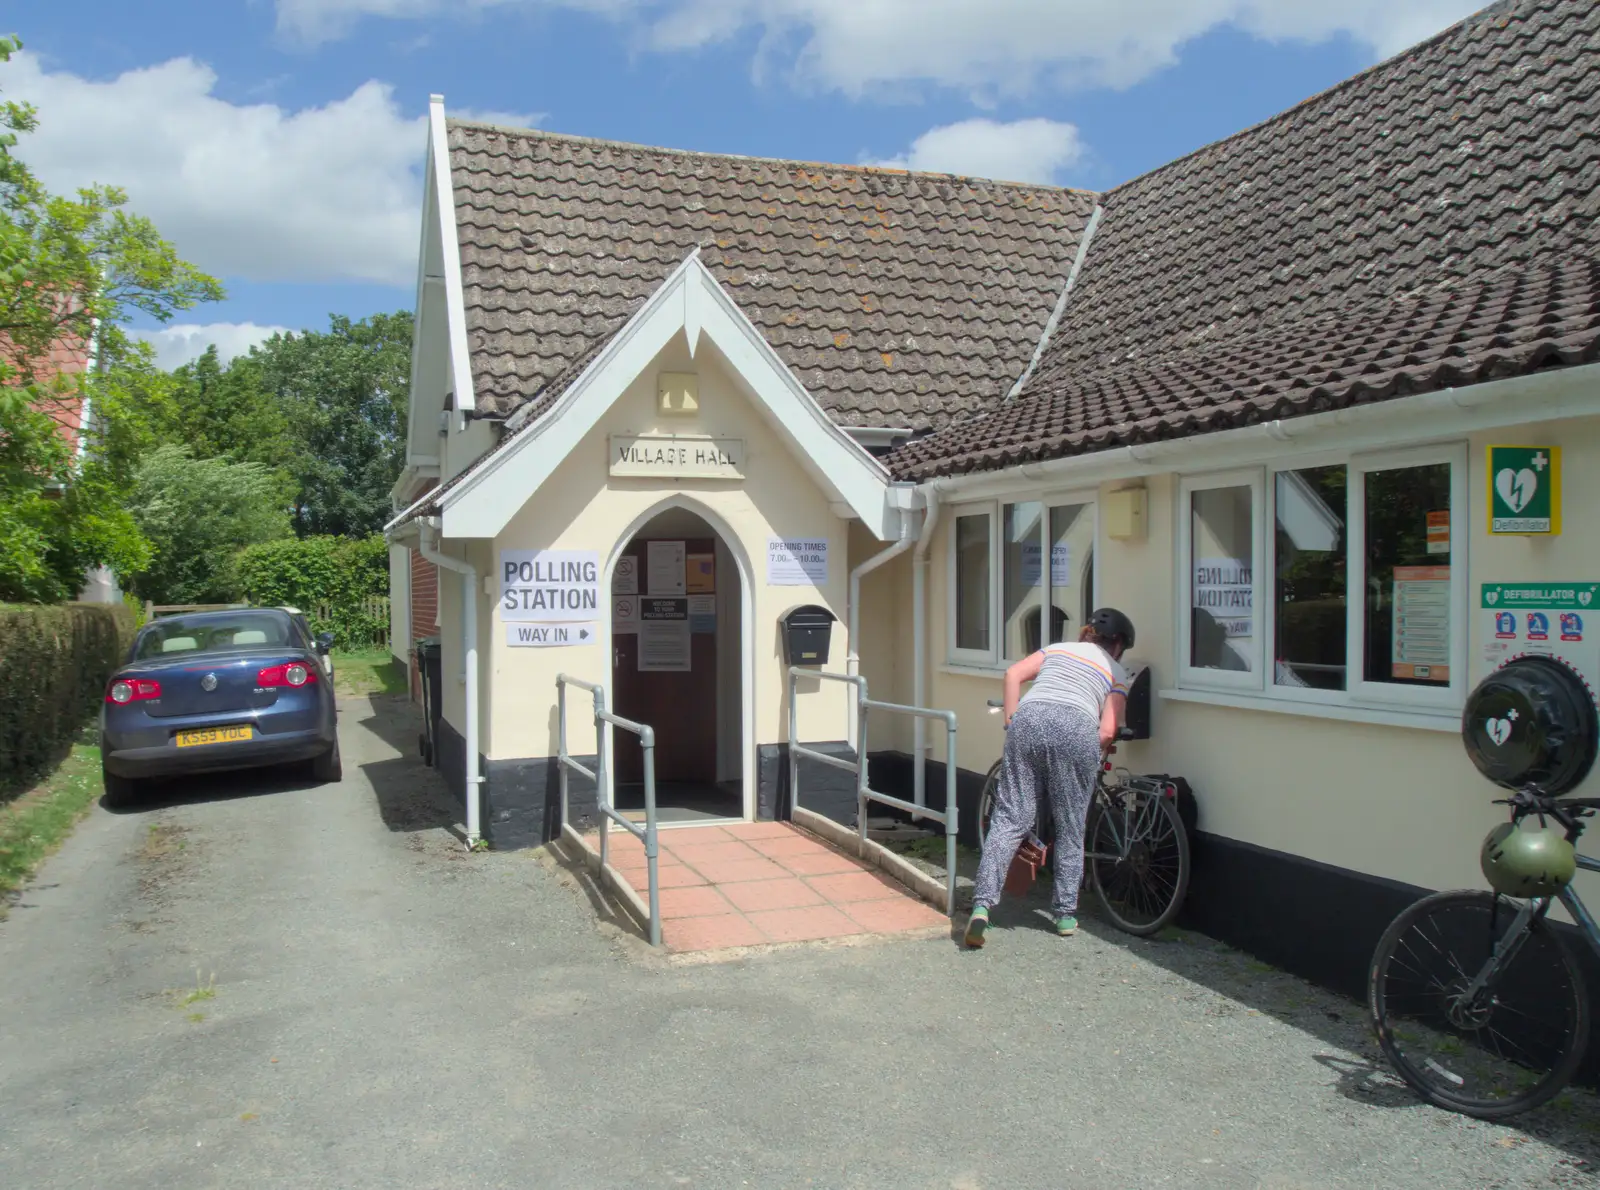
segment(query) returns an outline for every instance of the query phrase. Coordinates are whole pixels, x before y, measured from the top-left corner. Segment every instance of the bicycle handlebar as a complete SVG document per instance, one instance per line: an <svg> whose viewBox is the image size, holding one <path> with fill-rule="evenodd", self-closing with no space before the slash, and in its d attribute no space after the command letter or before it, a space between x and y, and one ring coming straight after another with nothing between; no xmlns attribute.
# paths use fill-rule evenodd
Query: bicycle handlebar
<svg viewBox="0 0 1600 1190"><path fill-rule="evenodd" d="M1557 799L1530 789L1526 788L1517 791L1508 799L1494 799L1492 804L1500 804L1512 806L1514 821L1532 814L1552 818L1572 835L1581 830L1578 820L1590 816L1600 809L1600 798Z"/></svg>

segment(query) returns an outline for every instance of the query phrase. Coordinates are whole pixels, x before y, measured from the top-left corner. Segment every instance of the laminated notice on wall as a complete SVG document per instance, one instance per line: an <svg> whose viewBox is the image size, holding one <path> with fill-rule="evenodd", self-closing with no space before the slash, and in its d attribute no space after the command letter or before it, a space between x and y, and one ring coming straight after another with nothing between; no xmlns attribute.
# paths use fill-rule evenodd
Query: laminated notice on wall
<svg viewBox="0 0 1600 1190"><path fill-rule="evenodd" d="M593 621L600 613L598 552L590 550L501 550L500 554L499 593L501 620L509 622Z"/></svg>
<svg viewBox="0 0 1600 1190"><path fill-rule="evenodd" d="M1395 567L1393 585L1392 648L1392 677L1396 679L1449 682L1451 570L1448 566Z"/></svg>
<svg viewBox="0 0 1600 1190"><path fill-rule="evenodd" d="M829 570L828 555L829 542L825 539L794 539L771 537L768 544L767 583L774 586L822 586L827 583Z"/></svg>
<svg viewBox="0 0 1600 1190"><path fill-rule="evenodd" d="M652 596L683 596L686 592L686 544L682 541L649 541L647 545L647 557L646 570L647 583L646 594Z"/></svg>
<svg viewBox="0 0 1600 1190"><path fill-rule="evenodd" d="M645 620L639 624L638 667L639 672L690 671L690 625L687 619L673 620Z"/></svg>

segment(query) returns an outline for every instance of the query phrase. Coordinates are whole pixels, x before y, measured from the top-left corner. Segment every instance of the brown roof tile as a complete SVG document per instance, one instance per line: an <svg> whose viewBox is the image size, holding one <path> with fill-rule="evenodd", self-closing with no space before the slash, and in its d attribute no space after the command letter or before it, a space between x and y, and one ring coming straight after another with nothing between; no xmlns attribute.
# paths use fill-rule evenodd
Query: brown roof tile
<svg viewBox="0 0 1600 1190"><path fill-rule="evenodd" d="M1187 433L1222 427L1288 399L1276 386L1282 372L1329 358L1366 358L1369 335L1393 347L1382 325L1367 326L1363 310L1388 308L1470 317L1480 296L1534 284L1527 263L1565 261L1581 273L1600 253L1600 8L1592 0L1520 0L1487 9L1444 33L1263 124L1110 190L1065 314L1015 410L995 410L985 424L1034 427L1065 454L1087 442L1184 425ZM897 464L904 475L999 465L1000 448L974 453L971 425L912 444ZM1396 370L1387 358L1368 360L1378 375L1393 375L1395 392L1428 384L1428 368L1447 374L1460 361L1426 352L1463 345L1477 359L1489 340L1418 335L1414 362ZM1295 373L1327 402L1371 399L1386 386L1329 365L1348 390ZM1224 381L1177 367L1195 360L1230 360ZM1269 394L1237 409L1240 388ZM1246 344L1271 350L1254 359L1237 353ZM1037 443L1025 448L1031 458L1049 457ZM1150 387L1157 377L1176 407ZM1568 329L1587 334L1584 316L1578 318Z"/></svg>
<svg viewBox="0 0 1600 1190"><path fill-rule="evenodd" d="M693 248L822 406L841 424L935 426L1007 389L1024 371L1067 275L1094 196L1080 192L937 175L683 152L451 121L448 131L469 338L478 410L503 417L531 399L612 335Z"/></svg>
<svg viewBox="0 0 1600 1190"><path fill-rule="evenodd" d="M896 479L917 481L1255 424L1600 359L1600 260L1600 256L1511 267L1490 277L1410 297L1375 301L1276 325L1222 342L1196 344L1185 354L1157 361L1128 362L1078 374L1065 374L1009 403L901 447L887 460Z"/></svg>

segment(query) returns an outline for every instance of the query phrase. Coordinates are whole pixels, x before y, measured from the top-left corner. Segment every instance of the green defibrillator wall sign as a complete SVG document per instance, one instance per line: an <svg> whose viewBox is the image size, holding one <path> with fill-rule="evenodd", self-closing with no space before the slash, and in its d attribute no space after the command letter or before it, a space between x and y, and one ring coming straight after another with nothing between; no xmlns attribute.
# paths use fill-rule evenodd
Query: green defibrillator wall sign
<svg viewBox="0 0 1600 1190"><path fill-rule="evenodd" d="M1561 492L1560 447L1491 445L1487 448L1488 528L1492 535L1559 535L1561 531Z"/></svg>

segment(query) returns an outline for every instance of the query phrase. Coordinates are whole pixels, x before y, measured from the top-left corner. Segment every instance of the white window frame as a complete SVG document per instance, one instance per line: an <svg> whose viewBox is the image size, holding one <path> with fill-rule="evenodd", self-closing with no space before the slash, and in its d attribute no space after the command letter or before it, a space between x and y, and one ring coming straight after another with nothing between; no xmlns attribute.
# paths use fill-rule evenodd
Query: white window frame
<svg viewBox="0 0 1600 1190"><path fill-rule="evenodd" d="M1432 714L1457 713L1465 701L1470 630L1468 541L1470 525L1468 448L1464 441L1386 451L1335 452L1276 460L1261 467L1179 477L1176 511L1176 639L1178 643L1178 689L1261 695L1274 702ZM1440 464L1451 466L1451 548L1447 559L1451 570L1451 653L1449 686L1426 687L1365 680L1364 671L1365 476L1372 472ZM1335 465L1346 467L1346 689L1342 691L1284 686L1276 682L1277 607L1272 576L1276 571L1277 474ZM1192 492L1247 485L1252 487L1255 560L1252 597L1258 628L1252 659L1253 672L1249 675L1191 667Z"/></svg>
<svg viewBox="0 0 1600 1190"><path fill-rule="evenodd" d="M952 664L993 668L998 662L999 642L997 638L998 604L1001 595L998 540L1000 530L998 501L988 501L951 507L947 532L947 575L946 588L947 656ZM989 647L983 650L958 647L957 642L959 601L957 575L958 558L957 527L961 517L985 516L989 526Z"/></svg>
<svg viewBox="0 0 1600 1190"><path fill-rule="evenodd" d="M946 648L947 666L1003 672L1011 662L1005 660L1004 617L1004 568L1005 552L1003 507L1008 504L1040 503L1039 538L1041 553L1041 581L1038 590L1041 619L1041 639L1048 635L1048 624L1044 617L1043 604L1045 592L1051 592L1048 543L1051 509L1066 506L1086 506L1095 556L1101 552L1098 492L1092 488L1043 491L1021 491L949 507L946 533ZM989 524L989 631L990 647L983 651L957 647L956 525L959 517L985 515ZM1099 587L1101 567L1095 566L1092 586ZM1091 602L1098 606L1098 590L1091 591Z"/></svg>
<svg viewBox="0 0 1600 1190"><path fill-rule="evenodd" d="M1264 468L1254 467L1181 478L1178 488L1176 595L1179 686L1234 691L1262 691L1265 649L1265 622L1261 612L1263 599L1265 551L1265 531ZM1249 655L1251 669L1245 673L1192 666L1192 659L1193 495L1200 491L1246 487L1251 493L1252 591L1253 634Z"/></svg>
<svg viewBox="0 0 1600 1190"><path fill-rule="evenodd" d="M1347 691L1353 704L1424 710L1459 710L1465 699L1470 626L1468 605L1467 538L1471 521L1468 500L1468 463L1466 443L1363 454L1351 457L1347 490L1350 521L1347 581L1351 589L1364 580L1365 545L1365 476L1371 472L1444 464L1450 465L1450 602L1451 618L1450 682L1447 686L1421 687L1365 680L1364 660L1365 600L1347 599Z"/></svg>

